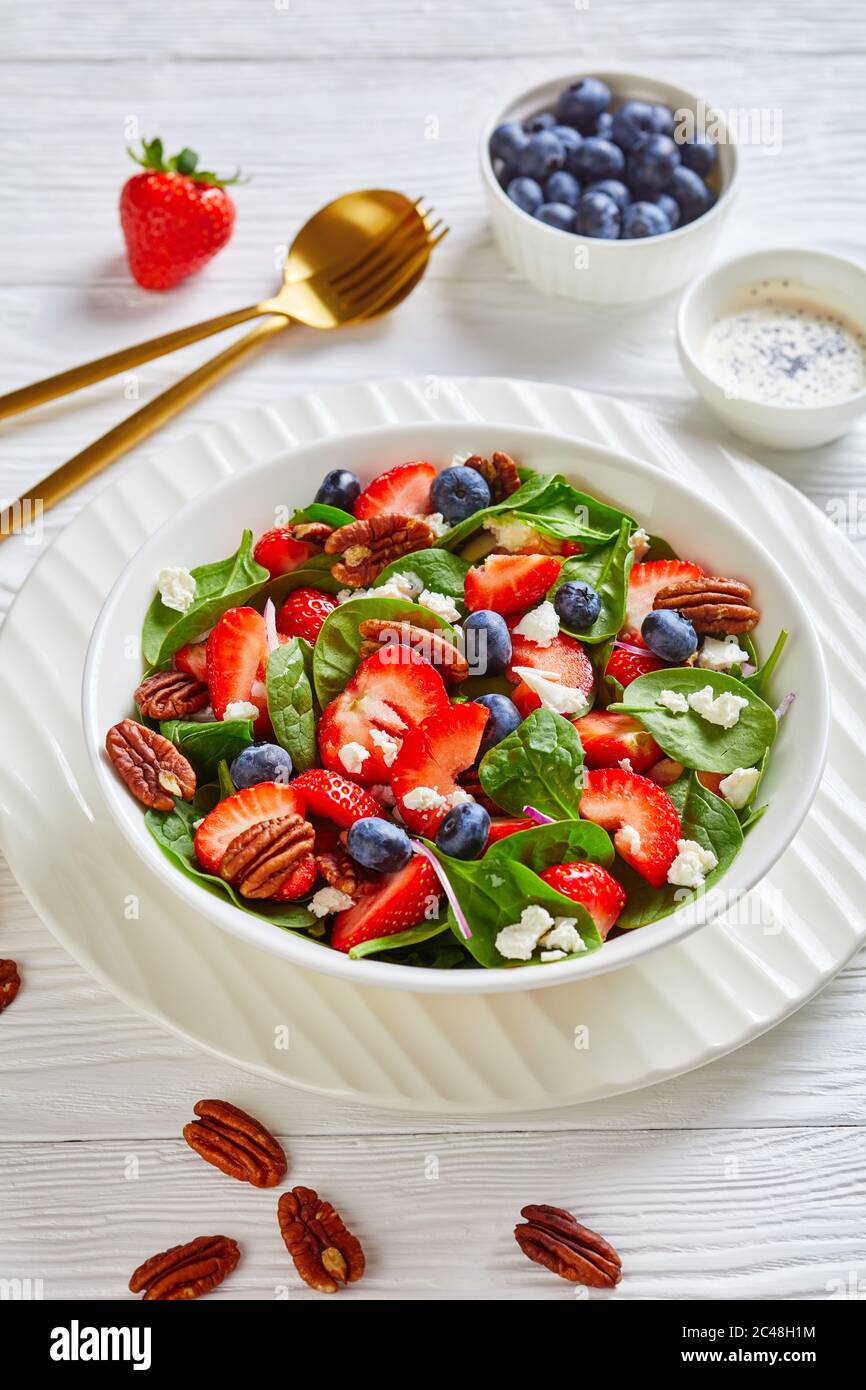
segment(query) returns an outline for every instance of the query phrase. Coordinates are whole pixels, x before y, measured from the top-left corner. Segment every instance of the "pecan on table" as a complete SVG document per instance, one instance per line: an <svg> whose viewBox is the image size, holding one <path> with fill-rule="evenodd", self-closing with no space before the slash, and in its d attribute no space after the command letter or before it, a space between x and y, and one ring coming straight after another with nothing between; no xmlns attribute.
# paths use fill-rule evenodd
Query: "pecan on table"
<svg viewBox="0 0 866 1390"><path fill-rule="evenodd" d="M220 1284L236 1268L240 1255L239 1247L233 1239L220 1235L199 1237L183 1245L176 1246L151 1257L139 1266L130 1278L128 1287L133 1294L143 1292L145 1301L164 1301L193 1299L209 1292Z"/></svg>
<svg viewBox="0 0 866 1390"><path fill-rule="evenodd" d="M467 679L469 672L468 661L458 649L441 631L425 628L405 620L372 619L364 619L359 625L359 632L364 639L359 654L362 659L381 647L395 645L403 645L411 648L428 661L440 672L446 684L458 684Z"/></svg>
<svg viewBox="0 0 866 1390"><path fill-rule="evenodd" d="M19 991L21 982L16 962L10 959L1 959L0 964L0 1013L14 1001Z"/></svg>
<svg viewBox="0 0 866 1390"><path fill-rule="evenodd" d="M278 1140L258 1121L239 1108L222 1100L204 1100L195 1104L193 1112L200 1118L186 1125L183 1130L183 1138L201 1157L227 1175L260 1188L276 1186L287 1170L286 1155Z"/></svg>
<svg viewBox="0 0 866 1390"><path fill-rule="evenodd" d="M322 1293L338 1292L339 1285L359 1280L364 1273L365 1259L360 1243L347 1229L341 1218L330 1203L321 1201L314 1190L299 1186L281 1195L278 1205L278 1219L284 1242L299 1275L310 1287Z"/></svg>
<svg viewBox="0 0 866 1390"><path fill-rule="evenodd" d="M581 1224L568 1211L548 1205L527 1205L520 1211L525 1223L515 1226L514 1235L524 1254L566 1280L597 1288L614 1288L621 1280L621 1259L611 1245L599 1235Z"/></svg>
<svg viewBox="0 0 866 1390"><path fill-rule="evenodd" d="M503 452L495 451L490 460L474 454L465 461L465 466L472 468L480 474L488 484L492 504L500 503L517 491L521 485L517 467L512 458Z"/></svg>
<svg viewBox="0 0 866 1390"><path fill-rule="evenodd" d="M677 609L690 620L696 632L702 634L714 634L741 635L753 629L759 621L760 613L750 605L751 588L743 582L716 576L702 576L696 579L684 579L665 586L658 590L654 598L654 609Z"/></svg>
<svg viewBox="0 0 866 1390"><path fill-rule="evenodd" d="M162 735L131 719L124 719L110 729L106 737L106 750L119 775L131 793L146 806L156 810L169 811L175 807L175 797L190 801L196 790L195 772L185 757Z"/></svg>
<svg viewBox="0 0 866 1390"><path fill-rule="evenodd" d="M384 514L349 523L330 534L325 543L325 553L342 555L331 571L339 582L352 588L369 586L389 563L411 552L431 547L435 538L432 530L422 519L398 514Z"/></svg>
<svg viewBox="0 0 866 1390"><path fill-rule="evenodd" d="M209 702L208 686L189 674L179 671L157 671L145 677L134 693L134 700L142 716L158 720L181 719L204 708Z"/></svg>
<svg viewBox="0 0 866 1390"><path fill-rule="evenodd" d="M289 814L251 825L231 841L225 851L219 867L219 874L245 897L263 899L273 896L284 883L294 865L313 850L315 838L313 827L301 815Z"/></svg>

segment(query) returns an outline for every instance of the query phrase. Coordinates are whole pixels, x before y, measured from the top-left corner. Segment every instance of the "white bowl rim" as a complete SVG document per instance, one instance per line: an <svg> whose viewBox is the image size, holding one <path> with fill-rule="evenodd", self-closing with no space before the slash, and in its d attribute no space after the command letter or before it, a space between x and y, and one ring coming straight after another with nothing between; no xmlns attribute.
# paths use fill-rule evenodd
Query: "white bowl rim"
<svg viewBox="0 0 866 1390"><path fill-rule="evenodd" d="M179 872L144 829L144 812L134 821L122 813L130 807L129 795L104 754L104 732L97 722L94 671L101 653L102 636L132 574L167 532L191 519L205 496L209 502L285 460L330 458L336 446L348 439L373 443L412 431L465 435L472 422L424 421L378 425L287 448L266 461L229 475L189 500L150 535L123 568L102 605L88 645L82 679L82 716L86 747L103 797L119 828L138 855L181 899L241 940L304 967L364 985L452 995L500 993L569 984L627 966L711 922L726 907L712 892L651 925L617 938L611 953L607 945L582 958L557 964L556 972L533 964L502 969L439 970L426 967L407 967L367 958L359 961L290 931L275 930L266 920L238 910L228 899L222 900ZM811 806L826 764L830 731L830 692L825 660L813 623L777 561L743 528L749 545L762 551L760 559L787 591L801 637L809 644L818 714L814 724L813 761L807 788L772 845L766 845L761 862L735 887L743 895L763 879L793 839ZM626 452L573 435L540 428L503 424L501 429L532 444L552 439L584 452L589 468L593 456L649 475L723 516L723 511L696 488L655 465ZM722 879L730 885L737 859ZM486 431L496 427L487 422L477 422Z"/></svg>
<svg viewBox="0 0 866 1390"><path fill-rule="evenodd" d="M593 68L573 71L563 77L547 79L530 88L515 92L486 123L482 131L480 147L480 163L484 181L500 202L516 215L535 225L539 232L597 247L601 244L612 247L637 247L663 242L669 245L672 239L682 237L698 226L707 226L721 209L730 202L739 179L739 155L736 143L729 135L725 142L731 153L730 177L712 207L700 217L691 222L651 238L618 238L614 240L595 238L553 227L530 216L510 200L495 175L489 150L490 137L501 122L508 108L558 84L560 90L581 77L594 76L602 80L628 78L677 91L690 102L696 104L704 99L687 89L635 69ZM706 103L709 109L716 113L716 106ZM727 135L727 125L722 117L722 124Z"/></svg>
<svg viewBox="0 0 866 1390"><path fill-rule="evenodd" d="M778 257L795 256L856 272L866 281L866 267L851 258L819 248L775 245L738 254L712 267L692 281L685 289L678 308L676 328L679 347L696 374L716 392L723 390L719 382L706 371L699 356L692 349L687 323L695 302L700 295L710 291L714 281L722 278L735 267L740 266L745 270L748 264ZM755 411L765 412L768 419L788 417L793 413L808 413L817 418L827 418L842 410L847 411L857 405L866 403L866 383L859 390L844 400L810 405L796 402L781 404L744 398L738 403ZM742 282L743 288L750 282L744 275ZM866 321L860 326L866 334Z"/></svg>

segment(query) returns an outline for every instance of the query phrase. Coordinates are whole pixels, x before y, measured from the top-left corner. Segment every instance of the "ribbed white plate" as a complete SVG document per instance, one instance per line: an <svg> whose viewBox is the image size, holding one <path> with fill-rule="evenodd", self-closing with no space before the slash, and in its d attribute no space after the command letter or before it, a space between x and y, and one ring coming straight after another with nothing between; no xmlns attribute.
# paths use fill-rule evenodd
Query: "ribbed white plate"
<svg viewBox="0 0 866 1390"><path fill-rule="evenodd" d="M0 833L9 862L38 913L75 958L125 1002L200 1046L278 1081L395 1108L444 1113L544 1109L641 1087L697 1067L747 1042L795 1010L837 972L866 937L864 650L860 613L866 571L855 551L810 503L777 477L707 439L681 434L614 400L531 383L483 380L395 381L334 388L240 415L233 425L212 427L154 455L96 498L57 539L23 588L0 633ZM195 915L148 874L108 817L89 770L80 724L79 693L86 642L106 592L136 547L179 505L222 476L267 459L292 444L381 424L434 418L532 425L621 448L701 486L742 519L783 564L814 613L825 641L834 705L830 758L813 810L793 845L732 921L723 919L632 967L579 984L524 994L459 999L362 988L303 971L243 944Z"/></svg>

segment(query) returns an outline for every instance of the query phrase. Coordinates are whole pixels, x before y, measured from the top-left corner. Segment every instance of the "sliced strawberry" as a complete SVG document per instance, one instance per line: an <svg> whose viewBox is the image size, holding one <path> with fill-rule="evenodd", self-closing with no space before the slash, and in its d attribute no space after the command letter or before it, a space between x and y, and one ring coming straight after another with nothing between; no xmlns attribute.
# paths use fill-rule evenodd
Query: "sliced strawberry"
<svg viewBox="0 0 866 1390"><path fill-rule="evenodd" d="M499 840L512 834L533 828L536 824L534 820L517 818L496 818L491 820L486 849Z"/></svg>
<svg viewBox="0 0 866 1390"><path fill-rule="evenodd" d="M709 790L721 796L720 787L721 782L724 778L725 774L705 771L699 771L697 775L699 782Z"/></svg>
<svg viewBox="0 0 866 1390"><path fill-rule="evenodd" d="M275 901L287 901L299 899L307 895L311 890L319 874L313 854L307 854L296 864L273 897Z"/></svg>
<svg viewBox="0 0 866 1390"><path fill-rule="evenodd" d="M672 785L683 774L684 766L677 761L667 757L662 757L648 770L646 775L659 786L664 787Z"/></svg>
<svg viewBox="0 0 866 1390"><path fill-rule="evenodd" d="M331 944L334 949L345 952L365 941L405 930L434 915L441 891L437 876L428 860L414 855L409 863L396 873L383 878L379 890L364 896L351 908L337 914L334 919Z"/></svg>
<svg viewBox="0 0 866 1390"><path fill-rule="evenodd" d="M228 705L234 702L251 702L260 710L254 725L254 733L260 737L270 729L264 680L264 675L269 652L265 622L261 614L248 606L228 610L223 614L207 639L207 680L213 712L218 721L224 717Z"/></svg>
<svg viewBox="0 0 866 1390"><path fill-rule="evenodd" d="M336 599L323 591L308 587L301 587L291 593L281 607L276 618L277 632L288 637L301 637L314 645L326 619L337 607Z"/></svg>
<svg viewBox="0 0 866 1390"><path fill-rule="evenodd" d="M268 570L272 578L287 574L301 565L318 549L309 543L295 539L289 528L275 528L263 534L256 543L253 551L255 561Z"/></svg>
<svg viewBox="0 0 866 1390"><path fill-rule="evenodd" d="M682 836L680 820L672 801L660 787L647 778L618 769L599 769L586 772L584 791L580 803L580 815L614 833L614 844L618 853L654 888L666 884L668 870L677 853L677 842ZM630 829L641 838L635 849Z"/></svg>
<svg viewBox="0 0 866 1390"><path fill-rule="evenodd" d="M436 469L429 463L422 461L412 461L394 467L375 478L361 493L355 502L354 514L357 519L367 519L376 515L391 514L422 516L430 512L429 496L432 483L436 475Z"/></svg>
<svg viewBox="0 0 866 1390"><path fill-rule="evenodd" d="M591 862L575 861L552 866L540 873L541 879L560 893L585 907L603 939L615 923L626 902L625 891L613 876L601 866Z"/></svg>
<svg viewBox="0 0 866 1390"><path fill-rule="evenodd" d="M589 768L617 767L622 760L628 759L634 772L644 773L662 756L662 751L650 734L632 716L596 710L574 721L582 743L586 763Z"/></svg>
<svg viewBox="0 0 866 1390"><path fill-rule="evenodd" d="M456 776L474 763L489 714L485 707L471 701L438 713L407 733L390 771L391 783L401 815L409 829L432 838L448 809L450 801L459 790ZM406 796L421 788L430 789L447 803L426 809L406 805Z"/></svg>
<svg viewBox="0 0 866 1390"><path fill-rule="evenodd" d="M318 736L321 759L325 767L345 775L347 769L339 753L348 744L359 744L369 755L352 777L365 785L388 782L390 774L390 756L394 746L382 746L381 735L388 735L399 743L410 728L414 728L431 715L450 708L442 678L429 662L403 645L379 650L362 662L342 693L327 706L319 723ZM380 736L380 743L375 742L374 731Z"/></svg>
<svg viewBox="0 0 866 1390"><path fill-rule="evenodd" d="M641 675L664 668L665 663L654 656L648 651L646 655L639 655L620 647L614 647L605 670L605 674L617 680L624 688Z"/></svg>
<svg viewBox="0 0 866 1390"><path fill-rule="evenodd" d="M186 644L175 652L173 660L175 669L186 673L207 684L207 661L206 657L207 645L206 641L200 641Z"/></svg>
<svg viewBox="0 0 866 1390"><path fill-rule="evenodd" d="M588 697L592 694L594 675L592 665L583 646L572 636L561 632L547 647L540 647L529 639L511 631L512 657L507 673L511 680L519 679L513 673L515 667L528 667L557 675L562 685L580 689ZM508 624L511 629L521 619L517 618Z"/></svg>
<svg viewBox="0 0 866 1390"><path fill-rule="evenodd" d="M701 567L694 563L678 560L662 560L633 565L629 579L626 618L622 633L628 641L635 634L639 635L644 618L652 611L654 598L658 590L669 584L683 580L700 578L703 573Z"/></svg>
<svg viewBox="0 0 866 1390"><path fill-rule="evenodd" d="M490 609L504 615L521 614L541 601L558 577L561 562L558 557L546 555L511 555L495 554L487 557L481 565L470 568L466 575L464 593L465 603L471 611Z"/></svg>
<svg viewBox="0 0 866 1390"><path fill-rule="evenodd" d="M292 785L303 797L310 812L327 819L340 828L347 828L363 817L381 816L381 805L364 788L335 771L317 768L308 770L295 779Z"/></svg>
<svg viewBox="0 0 866 1390"><path fill-rule="evenodd" d="M196 855L203 869L211 873L217 872L224 853L231 841L248 828L260 822L291 814L305 815L304 799L291 784L264 782L239 791L220 802L199 825L194 842Z"/></svg>
<svg viewBox="0 0 866 1390"><path fill-rule="evenodd" d="M541 700L537 693L522 679L512 692L510 697L524 720L532 711L541 707Z"/></svg>

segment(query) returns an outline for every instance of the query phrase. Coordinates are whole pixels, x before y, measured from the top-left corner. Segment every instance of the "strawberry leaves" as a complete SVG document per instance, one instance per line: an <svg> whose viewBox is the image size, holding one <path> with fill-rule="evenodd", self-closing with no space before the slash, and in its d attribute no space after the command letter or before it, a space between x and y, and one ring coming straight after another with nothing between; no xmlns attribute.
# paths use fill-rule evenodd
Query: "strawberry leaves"
<svg viewBox="0 0 866 1390"><path fill-rule="evenodd" d="M174 172L200 183L222 188L231 185L249 181L242 178L239 169L230 178L222 178L211 172L198 169L198 155L188 147L184 147L178 154L166 159L162 140L158 137L149 141L142 138L142 148L140 153L127 146L127 152L134 161L146 170L157 172Z"/></svg>

